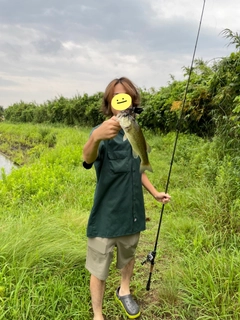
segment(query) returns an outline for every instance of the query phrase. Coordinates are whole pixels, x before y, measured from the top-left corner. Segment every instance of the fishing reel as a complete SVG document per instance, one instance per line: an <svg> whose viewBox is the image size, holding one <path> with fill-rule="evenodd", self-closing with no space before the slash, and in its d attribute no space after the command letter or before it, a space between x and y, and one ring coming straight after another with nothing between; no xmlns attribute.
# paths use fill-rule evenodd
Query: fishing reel
<svg viewBox="0 0 240 320"><path fill-rule="evenodd" d="M154 260L156 255L156 251L153 251L149 253L146 258L141 264L143 265L147 262L149 262L153 265L154 264Z"/></svg>

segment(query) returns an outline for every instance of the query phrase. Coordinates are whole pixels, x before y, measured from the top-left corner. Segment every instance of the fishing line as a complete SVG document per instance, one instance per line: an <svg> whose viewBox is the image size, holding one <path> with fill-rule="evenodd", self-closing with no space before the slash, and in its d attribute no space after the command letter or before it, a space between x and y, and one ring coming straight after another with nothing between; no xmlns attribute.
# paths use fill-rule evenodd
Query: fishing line
<svg viewBox="0 0 240 320"><path fill-rule="evenodd" d="M202 23L206 0L204 0L203 3L199 25L194 49L190 68L187 82L185 90L184 97L181 109L179 118L177 123L176 134L170 165L168 176L165 189L165 194L166 192L167 194L169 185L172 168L178 140L180 129L180 125L181 121L182 121L184 108L186 103L186 99L190 82L194 61L200 33ZM162 221L164 210L164 204L163 204L161 209L160 216L157 233L154 248L154 250L148 254L146 258L142 263L142 265L146 263L146 262L150 262L150 269L149 278L146 286L146 290L150 290L151 280L153 270L155 262L155 258L157 250L158 240L159 238Z"/></svg>

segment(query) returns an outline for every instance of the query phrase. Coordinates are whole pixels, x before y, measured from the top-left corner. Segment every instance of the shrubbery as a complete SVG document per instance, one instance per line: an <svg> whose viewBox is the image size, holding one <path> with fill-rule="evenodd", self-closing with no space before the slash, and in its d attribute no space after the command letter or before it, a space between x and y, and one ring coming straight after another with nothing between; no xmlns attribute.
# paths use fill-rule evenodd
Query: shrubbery
<svg viewBox="0 0 240 320"><path fill-rule="evenodd" d="M194 68L192 71L184 106L183 105L185 94L186 84L186 80L181 81L177 81L172 77L167 87L162 87L159 89L152 88L148 90L140 88L141 100L141 105L144 111L138 116L138 120L141 126L146 129L150 129L156 132L167 133L176 130L177 126L181 132L195 134L201 137L212 137L216 134L224 135L226 137L230 136L234 139L239 139L240 129L240 52L231 53L229 57L224 58L210 66L201 60L196 60ZM105 118L100 111L102 101L103 93L99 92L90 96L86 94L82 96L79 95L69 99L62 96L59 97L40 105L33 103L26 103L22 101L9 106L4 112L5 119L12 122L21 122L25 123L29 122L38 123L60 123L71 126L77 125L86 126L95 126L103 121ZM188 77L190 70L186 67L184 77ZM180 123L177 121L182 114Z"/></svg>

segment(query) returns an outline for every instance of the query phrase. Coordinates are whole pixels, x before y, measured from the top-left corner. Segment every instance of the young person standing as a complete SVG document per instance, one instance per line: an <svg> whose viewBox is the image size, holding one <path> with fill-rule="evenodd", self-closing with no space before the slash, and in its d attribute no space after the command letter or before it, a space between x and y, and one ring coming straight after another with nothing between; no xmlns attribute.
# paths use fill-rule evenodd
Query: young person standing
<svg viewBox="0 0 240 320"><path fill-rule="evenodd" d="M121 271L120 285L115 292L116 298L129 318L134 319L140 316L140 309L130 293L130 282L134 266L134 257L141 231L145 230L145 213L142 187L143 185L154 198L154 199L165 204L170 201L170 196L163 192L158 192L151 183L146 174L139 171L140 159L132 157L132 149L128 140L123 140L124 133L116 118L118 111L112 108L111 101L114 96L121 93L125 93L131 96L133 109L138 107L140 103L140 96L136 86L127 78L123 77L111 81L106 88L103 99L103 113L110 118L93 130L83 149L84 167L88 170L94 163L97 180L93 205L87 226L88 248L86 262L86 267L91 274L90 283L90 289L94 320L103 320L102 307L106 281L113 255L113 249L117 247L117 266Z"/></svg>

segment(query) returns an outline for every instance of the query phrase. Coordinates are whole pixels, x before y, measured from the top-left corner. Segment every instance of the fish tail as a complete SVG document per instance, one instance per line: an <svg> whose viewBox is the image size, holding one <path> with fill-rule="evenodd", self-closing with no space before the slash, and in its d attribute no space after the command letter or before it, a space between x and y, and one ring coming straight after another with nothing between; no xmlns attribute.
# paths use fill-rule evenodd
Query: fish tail
<svg viewBox="0 0 240 320"><path fill-rule="evenodd" d="M146 163L148 164L140 164L140 172L142 173L147 170L151 172L153 172L153 170L150 164L151 163Z"/></svg>

